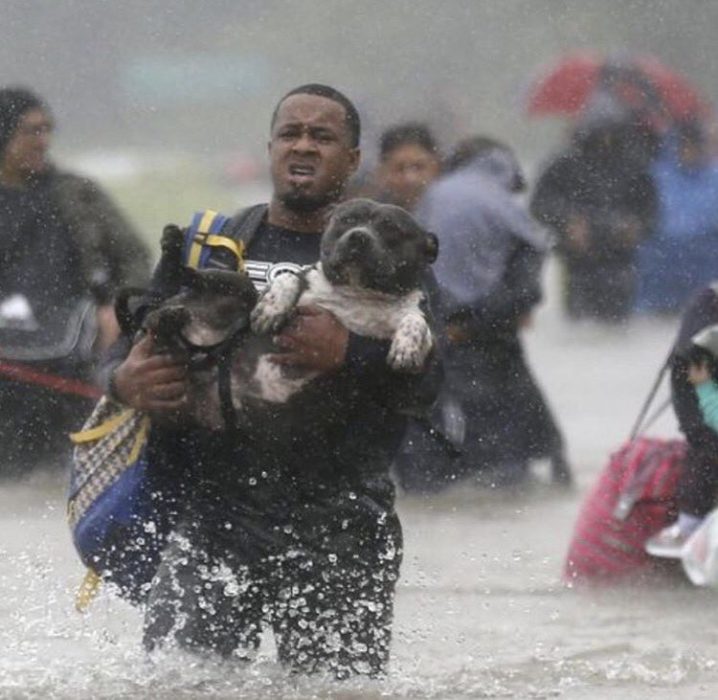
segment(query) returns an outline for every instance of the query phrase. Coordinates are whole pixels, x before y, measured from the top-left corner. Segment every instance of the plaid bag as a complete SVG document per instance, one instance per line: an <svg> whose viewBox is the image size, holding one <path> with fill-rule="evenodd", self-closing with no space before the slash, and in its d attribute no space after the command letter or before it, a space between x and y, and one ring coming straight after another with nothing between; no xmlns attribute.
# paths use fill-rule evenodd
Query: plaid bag
<svg viewBox="0 0 718 700"><path fill-rule="evenodd" d="M70 436L75 445L73 453L73 466L68 504L68 518L75 546L88 571L76 601L78 609L84 609L93 597L101 579L107 579L118 585L121 593L134 600L142 599L142 585L149 582L153 574L161 540L167 528L157 527L164 517L157 509L153 492L147 488L147 454L150 432L150 418L142 413L118 405L103 396L82 429ZM116 546L122 543L122 552Z"/></svg>
<svg viewBox="0 0 718 700"><path fill-rule="evenodd" d="M136 464L141 451L147 440L149 429L149 418L131 409L124 409L103 395L81 430L69 436L75 445L73 456L74 466L68 504L68 518L71 528L76 529L91 505L129 468Z"/></svg>

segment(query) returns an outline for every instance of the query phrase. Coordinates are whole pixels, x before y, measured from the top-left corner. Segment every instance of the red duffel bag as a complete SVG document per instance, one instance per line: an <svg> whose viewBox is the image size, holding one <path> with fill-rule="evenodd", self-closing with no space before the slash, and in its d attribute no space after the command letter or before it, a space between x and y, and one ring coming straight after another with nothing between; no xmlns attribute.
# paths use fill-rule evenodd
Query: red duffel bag
<svg viewBox="0 0 718 700"><path fill-rule="evenodd" d="M586 498L581 508L566 558L563 575L564 581L569 584L616 583L622 580L650 575L666 567L666 563L647 554L644 549L646 540L678 517L675 497L677 483L683 464L686 446L684 441L639 437L625 443L611 458L595 486Z"/></svg>

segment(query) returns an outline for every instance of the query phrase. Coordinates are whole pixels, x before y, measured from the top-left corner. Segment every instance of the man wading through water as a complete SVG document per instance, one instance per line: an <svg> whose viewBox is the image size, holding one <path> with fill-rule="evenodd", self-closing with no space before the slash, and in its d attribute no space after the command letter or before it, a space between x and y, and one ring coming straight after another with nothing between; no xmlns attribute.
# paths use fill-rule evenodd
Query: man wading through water
<svg viewBox="0 0 718 700"><path fill-rule="evenodd" d="M356 674L381 675L388 659L394 592L401 559L401 529L394 507L395 492L387 472L406 428L403 410L432 403L426 375L393 373L386 363L389 343L350 334L330 313L317 308L303 308L276 340L278 363L319 371L323 375L311 383L306 403L331 401L336 407L331 423L312 422L305 411L294 410L280 430L271 425L259 435L208 434L195 429L153 428L154 488L173 481L182 481L181 513L152 584L145 619L144 644L149 650L169 642L195 650L213 650L223 655L247 659L258 646L262 627L272 625L280 660L295 672L328 671L340 679ZM276 270L314 263L319 257L320 235L331 207L339 200L359 161L359 118L353 103L332 88L307 84L290 92L279 103L272 118L269 157L274 190L270 203L239 214L223 231L226 235L241 218L253 217L256 229L247 250L246 267L260 289ZM115 348L115 358L125 357L111 374L111 393L123 404L158 415L183 411L186 371L165 356L152 355L152 339L147 337L129 351L129 339ZM331 386L342 386L341 395L331 395Z"/></svg>

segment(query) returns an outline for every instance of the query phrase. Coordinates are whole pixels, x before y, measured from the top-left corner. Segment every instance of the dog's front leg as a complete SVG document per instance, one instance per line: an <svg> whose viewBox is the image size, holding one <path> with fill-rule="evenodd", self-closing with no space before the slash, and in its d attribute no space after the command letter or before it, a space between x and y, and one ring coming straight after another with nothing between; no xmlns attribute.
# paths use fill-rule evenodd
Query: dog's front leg
<svg viewBox="0 0 718 700"><path fill-rule="evenodd" d="M251 313L251 326L256 335L278 331L292 313L305 286L304 280L301 276L291 272L287 272L278 276L261 298Z"/></svg>
<svg viewBox="0 0 718 700"><path fill-rule="evenodd" d="M433 345L433 338L431 330L423 314L419 310L407 314L402 318L394 335L387 359L388 364L395 370L406 371L417 371L423 368Z"/></svg>

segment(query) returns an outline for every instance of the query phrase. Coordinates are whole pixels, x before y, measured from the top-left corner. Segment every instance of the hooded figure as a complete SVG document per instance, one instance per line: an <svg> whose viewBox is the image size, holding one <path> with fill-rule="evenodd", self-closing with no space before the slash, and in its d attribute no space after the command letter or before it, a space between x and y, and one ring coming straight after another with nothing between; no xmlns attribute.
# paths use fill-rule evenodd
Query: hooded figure
<svg viewBox="0 0 718 700"><path fill-rule="evenodd" d="M416 213L421 223L439 237L441 252L433 268L440 290L439 314L445 326L444 348L448 390L459 403L466 419L463 455L451 465L449 478L478 472L489 483L515 482L525 477L530 459L551 458L555 480L568 482L570 477L563 453L563 439L550 411L525 362L518 331L541 298L540 269L550 243L543 231L536 225L517 198L525 185L521 168L509 147L487 138L479 137L462 142L448 162L448 172L429 187Z"/></svg>
<svg viewBox="0 0 718 700"><path fill-rule="evenodd" d="M635 258L637 245L653 231L657 205L656 194L648 168L653 148L653 137L650 131L632 122L618 122L602 114L581 123L568 150L553 160L539 177L531 203L532 215L555 232L566 275L565 300L568 313L573 319L586 317L611 322L624 321L629 315L633 306L636 280Z"/></svg>

